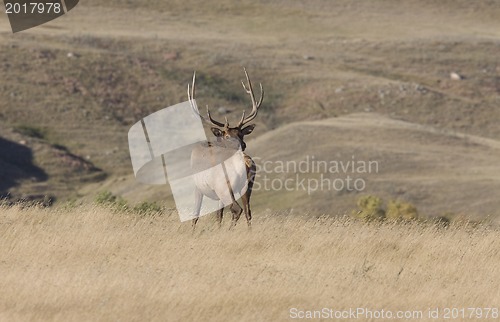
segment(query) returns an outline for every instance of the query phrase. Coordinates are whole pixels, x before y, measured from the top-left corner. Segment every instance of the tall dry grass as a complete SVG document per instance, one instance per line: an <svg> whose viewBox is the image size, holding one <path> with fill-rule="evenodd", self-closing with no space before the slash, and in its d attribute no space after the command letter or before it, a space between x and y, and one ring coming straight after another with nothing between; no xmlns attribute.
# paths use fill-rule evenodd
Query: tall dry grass
<svg viewBox="0 0 500 322"><path fill-rule="evenodd" d="M180 224L174 213L160 216L140 216L91 206L81 208L52 210L8 208L0 208L0 321L22 321L37 320L71 321L216 320L285 320L290 318L290 308L309 309L333 308L344 309L360 307L390 310L425 310L436 307L498 307L500 300L498 281L500 277L500 232L494 229L462 227L441 228L423 224L366 224L345 218L309 219L276 215L262 216L255 214L253 231L248 232L243 221L232 231L217 229L211 218L201 218L197 231L193 234L189 223Z"/></svg>

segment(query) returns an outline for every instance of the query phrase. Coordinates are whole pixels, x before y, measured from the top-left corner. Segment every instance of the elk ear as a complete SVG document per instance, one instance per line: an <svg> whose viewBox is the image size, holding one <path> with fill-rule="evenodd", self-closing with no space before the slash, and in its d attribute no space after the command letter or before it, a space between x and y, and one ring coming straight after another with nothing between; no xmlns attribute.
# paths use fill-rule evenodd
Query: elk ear
<svg viewBox="0 0 500 322"><path fill-rule="evenodd" d="M251 124L241 130L241 132L243 135L247 135L253 132L254 129L256 125L255 124Z"/></svg>
<svg viewBox="0 0 500 322"><path fill-rule="evenodd" d="M222 137L223 135L222 129L221 131L219 128L213 127L212 126L211 130L213 134L217 137Z"/></svg>

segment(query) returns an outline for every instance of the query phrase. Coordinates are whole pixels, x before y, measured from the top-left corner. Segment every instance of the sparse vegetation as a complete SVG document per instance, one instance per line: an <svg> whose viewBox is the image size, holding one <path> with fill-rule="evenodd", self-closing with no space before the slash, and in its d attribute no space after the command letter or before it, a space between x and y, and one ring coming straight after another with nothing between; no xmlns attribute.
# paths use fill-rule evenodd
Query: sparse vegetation
<svg viewBox="0 0 500 322"><path fill-rule="evenodd" d="M383 201L381 198L371 195L359 197L357 203L358 209L351 212L353 217L360 218L366 221L380 220L401 221L415 220L419 219L418 212L416 208L413 204L399 200L390 200L387 205L387 209L384 209Z"/></svg>
<svg viewBox="0 0 500 322"><path fill-rule="evenodd" d="M128 203L123 197L114 195L112 192L105 190L96 194L94 201L96 205L107 207L116 211L133 213L141 215L155 215L160 213L164 210L160 205L155 202L143 201L132 207Z"/></svg>
<svg viewBox="0 0 500 322"><path fill-rule="evenodd" d="M390 200L387 206L387 209L385 213L385 217L390 220L414 220L418 219L418 213L416 208L413 204L406 202L398 200Z"/></svg>
<svg viewBox="0 0 500 322"><path fill-rule="evenodd" d="M359 198L357 202L358 210L353 210L352 215L357 218L360 218L367 221L377 220L381 220L385 219L385 211L382 207L382 199L375 196L370 195L364 196Z"/></svg>
<svg viewBox="0 0 500 322"><path fill-rule="evenodd" d="M105 190L100 192L95 196L95 203L98 205L104 206L108 207L117 211L125 211L129 209L129 207L126 200L122 197L121 196L117 196L110 192L110 191Z"/></svg>
<svg viewBox="0 0 500 322"><path fill-rule="evenodd" d="M117 197L114 195L109 191L105 190L105 191L98 192L95 198L95 202L99 205L105 205L112 204L116 202Z"/></svg>
<svg viewBox="0 0 500 322"><path fill-rule="evenodd" d="M23 124L14 127L14 131L18 133L32 138L43 139L45 138L45 132L46 131L41 128L34 126Z"/></svg>
<svg viewBox="0 0 500 322"><path fill-rule="evenodd" d="M467 228L476 228L482 226L492 226L490 220L484 219L483 220L473 219L469 216L463 215L459 215L448 212L440 216L431 216L433 217L419 215L416 206L408 202L400 200L390 200L385 208L384 201L380 198L372 195L367 195L359 198L357 202L358 209L351 210L351 217L361 219L366 222L390 222L403 224L408 222L419 223L432 226L445 228L452 227L464 229Z"/></svg>
<svg viewBox="0 0 500 322"><path fill-rule="evenodd" d="M162 212L162 207L155 202L150 202L144 201L135 206L134 205L133 211L141 215L150 215L157 214Z"/></svg>

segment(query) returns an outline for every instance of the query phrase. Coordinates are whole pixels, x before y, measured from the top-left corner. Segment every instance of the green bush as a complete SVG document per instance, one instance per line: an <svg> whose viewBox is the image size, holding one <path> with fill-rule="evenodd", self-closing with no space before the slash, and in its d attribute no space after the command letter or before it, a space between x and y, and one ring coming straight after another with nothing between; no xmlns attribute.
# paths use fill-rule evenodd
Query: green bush
<svg viewBox="0 0 500 322"><path fill-rule="evenodd" d="M386 214L386 219L395 220L413 220L418 219L418 213L416 208L413 204L402 201L397 200L393 200L388 203Z"/></svg>
<svg viewBox="0 0 500 322"><path fill-rule="evenodd" d="M102 206L109 207L117 211L130 211L137 214L142 215L148 215L160 213L162 212L162 207L154 202L149 202L145 201L140 203L136 205L132 208L128 205L127 201L123 198L115 195L109 191L100 191L95 197L95 203Z"/></svg>
<svg viewBox="0 0 500 322"><path fill-rule="evenodd" d="M96 195L95 199L95 203L99 205L107 206L119 211L124 211L129 209L127 202L125 199L119 196L116 196L109 191L101 191Z"/></svg>
<svg viewBox="0 0 500 322"><path fill-rule="evenodd" d="M150 202L144 201L137 205L133 208L134 212L135 212L141 215L146 215L160 213L162 210L161 206L154 202Z"/></svg>
<svg viewBox="0 0 500 322"><path fill-rule="evenodd" d="M22 124L24 125L19 125L15 127L14 126L14 131L20 134L33 138L44 139L45 137L45 131L40 128L34 126L26 125Z"/></svg>
<svg viewBox="0 0 500 322"><path fill-rule="evenodd" d="M376 220L381 220L385 218L385 212L382 207L382 200L375 196L370 195L364 196L359 198L357 202L359 209L352 212L352 216L365 220L369 221Z"/></svg>
<svg viewBox="0 0 500 322"><path fill-rule="evenodd" d="M367 195L359 198L357 202L358 209L353 211L351 215L354 217L368 221L379 220L417 220L419 217L417 209L413 204L404 201L396 200L391 200L388 204L386 209L384 209L382 199L372 195Z"/></svg>
<svg viewBox="0 0 500 322"><path fill-rule="evenodd" d="M111 204L116 202L117 197L114 195L109 191L102 191L98 193L95 198L95 202L100 205Z"/></svg>

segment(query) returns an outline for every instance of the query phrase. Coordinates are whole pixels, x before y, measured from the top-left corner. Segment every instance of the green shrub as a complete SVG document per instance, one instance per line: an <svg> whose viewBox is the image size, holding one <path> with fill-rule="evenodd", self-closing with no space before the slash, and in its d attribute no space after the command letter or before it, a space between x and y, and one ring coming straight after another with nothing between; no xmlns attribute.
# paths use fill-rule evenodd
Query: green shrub
<svg viewBox="0 0 500 322"><path fill-rule="evenodd" d="M162 210L161 206L154 202L150 202L144 201L137 205L133 208L134 212L135 212L141 215L146 215L160 213Z"/></svg>
<svg viewBox="0 0 500 322"><path fill-rule="evenodd" d="M109 207L117 211L131 211L140 215L149 215L158 213L162 212L162 207L154 202L149 202L145 201L138 204L131 208L128 204L126 200L120 196L115 195L109 191L105 190L98 193L95 198L95 203L99 205Z"/></svg>
<svg viewBox="0 0 500 322"><path fill-rule="evenodd" d="M102 191L98 193L95 198L95 203L96 203L100 205L108 205L116 202L117 198L115 195L114 195L109 191Z"/></svg>
<svg viewBox="0 0 500 322"><path fill-rule="evenodd" d="M386 218L393 220L413 220L418 219L418 213L416 208L413 204L402 201L397 200L393 200L388 203L386 214Z"/></svg>
<svg viewBox="0 0 500 322"><path fill-rule="evenodd" d="M102 191L97 194L95 198L95 202L96 204L105 206L110 207L118 211L125 211L129 209L127 202L125 199L119 196L116 196L109 191Z"/></svg>
<svg viewBox="0 0 500 322"><path fill-rule="evenodd" d="M357 202L358 209L353 211L352 212L352 216L358 218L368 221L377 220L415 220L419 219L417 208L413 204L399 200L391 200L388 204L386 209L384 209L382 199L372 195L367 195L359 198Z"/></svg>
<svg viewBox="0 0 500 322"><path fill-rule="evenodd" d="M14 131L20 134L33 138L44 139L45 137L45 131L40 128L34 126L26 125L22 124L24 125L19 125L15 127L14 126Z"/></svg>
<svg viewBox="0 0 500 322"><path fill-rule="evenodd" d="M125 211L129 210L129 207L127 202L123 197L119 196L120 197L117 197L115 202L114 205L115 209L119 211Z"/></svg>
<svg viewBox="0 0 500 322"><path fill-rule="evenodd" d="M352 216L359 218L369 221L376 220L381 220L385 218L385 212L382 207L382 201L380 198L370 195L364 196L359 198L357 202L359 209L352 212Z"/></svg>

